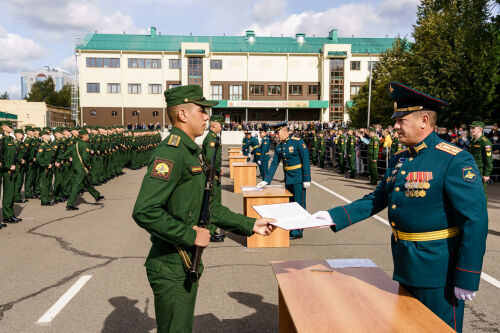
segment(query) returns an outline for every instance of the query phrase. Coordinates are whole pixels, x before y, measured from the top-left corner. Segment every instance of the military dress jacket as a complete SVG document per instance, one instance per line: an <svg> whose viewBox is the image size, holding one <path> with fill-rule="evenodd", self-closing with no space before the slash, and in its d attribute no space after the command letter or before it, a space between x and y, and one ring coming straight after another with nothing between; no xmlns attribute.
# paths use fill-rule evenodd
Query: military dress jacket
<svg viewBox="0 0 500 333"><path fill-rule="evenodd" d="M270 165L269 172L263 180L270 184L278 166L281 161L283 162L283 166L285 177L285 183L288 185L297 184L311 181L310 162L308 149L302 139L294 136L290 136L284 141L279 143L276 147L274 156Z"/></svg>
<svg viewBox="0 0 500 333"><path fill-rule="evenodd" d="M488 227L488 218L485 197L478 169L471 155L467 152L446 142L433 132L426 137L421 143L404 150L394 156L390 161L388 169L375 191L348 205L332 208L329 212L335 224L331 229L336 232L378 213L387 207L389 220L392 229L391 244L394 266L393 279L408 286L427 288L440 288L450 284L466 290L478 290ZM427 232L437 232L454 227L459 229L459 234L445 239L408 241L400 239L402 233L417 233L417 237Z"/></svg>
<svg viewBox="0 0 500 333"><path fill-rule="evenodd" d="M270 140L268 135L267 135L263 137L259 146L256 152L256 156L257 155L259 159L266 160L270 159L269 158L268 153L269 155L270 144Z"/></svg>
<svg viewBox="0 0 500 333"><path fill-rule="evenodd" d="M253 154L255 159L256 157L256 153L259 146L259 141L256 137L252 136L251 135L250 142L250 147L252 150L252 156ZM258 157L257 158L258 160Z"/></svg>
<svg viewBox="0 0 500 333"><path fill-rule="evenodd" d="M202 153L208 166L210 165L213 155L215 151L215 146L217 135L214 131L210 130L205 137L202 146ZM217 155L215 161L215 171L217 176L220 176L221 170L221 155L222 145L218 150Z"/></svg>
<svg viewBox="0 0 500 333"><path fill-rule="evenodd" d="M3 139L3 161L2 166L5 171L8 171L14 163L17 149L17 147L14 141L16 140L12 137L12 136L4 134Z"/></svg>
<svg viewBox="0 0 500 333"><path fill-rule="evenodd" d="M492 142L483 135L476 140L471 140L469 148L470 153L473 157L476 162L480 172L481 176L489 177L493 169L492 146Z"/></svg>
<svg viewBox="0 0 500 333"><path fill-rule="evenodd" d="M43 168L47 168L54 152L54 149L51 142L48 143L42 140L43 141L39 144L38 149L36 155L36 159L39 165Z"/></svg>
<svg viewBox="0 0 500 333"><path fill-rule="evenodd" d="M376 136L372 136L374 137L371 137L367 148L367 154L368 162L370 162L378 160L379 150L379 141L377 137Z"/></svg>
<svg viewBox="0 0 500 333"><path fill-rule="evenodd" d="M180 129L173 127L170 134L152 153L134 208L132 216L137 224L151 234L152 245L145 264L146 268L161 272L167 272L172 269L169 264L184 265L175 247L183 248L191 257L196 234L192 227L198 224L201 209L206 178L202 161L201 150L195 142ZM252 235L255 219L234 213L216 201L211 201L210 206L211 223L229 231L248 236Z"/></svg>
<svg viewBox="0 0 500 333"><path fill-rule="evenodd" d="M242 151L243 155L248 156L250 151L250 139L246 137L246 134L243 138L242 143Z"/></svg>

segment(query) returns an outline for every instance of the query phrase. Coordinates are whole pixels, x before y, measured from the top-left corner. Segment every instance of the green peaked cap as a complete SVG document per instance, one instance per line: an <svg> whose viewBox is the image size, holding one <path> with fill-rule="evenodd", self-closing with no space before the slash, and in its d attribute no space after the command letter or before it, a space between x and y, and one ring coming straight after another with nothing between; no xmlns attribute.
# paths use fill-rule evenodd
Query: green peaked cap
<svg viewBox="0 0 500 333"><path fill-rule="evenodd" d="M164 92L166 102L168 107L189 103L193 103L202 106L207 106L209 107L217 105L218 101L208 100L203 96L203 92L201 87L197 85L188 85L186 86L181 86L170 89Z"/></svg>

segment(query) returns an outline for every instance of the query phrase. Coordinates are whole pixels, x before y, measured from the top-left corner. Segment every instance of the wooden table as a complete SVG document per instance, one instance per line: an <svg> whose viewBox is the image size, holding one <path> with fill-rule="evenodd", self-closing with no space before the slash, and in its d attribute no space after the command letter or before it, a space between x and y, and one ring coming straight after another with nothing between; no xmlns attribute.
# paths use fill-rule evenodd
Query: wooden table
<svg viewBox="0 0 500 333"><path fill-rule="evenodd" d="M337 269L333 272L312 272L311 269L331 269L324 260L309 260L307 261L284 261L271 263L278 282L279 290L279 332L319 333L324 332L411 332L455 332L449 326L388 276L384 271L377 267L347 268Z"/></svg>
<svg viewBox="0 0 500 333"><path fill-rule="evenodd" d="M234 193L242 193L241 186L256 186L256 176L257 164L252 162L248 162L246 163L233 163L234 183L234 190L233 188Z"/></svg>
<svg viewBox="0 0 500 333"><path fill-rule="evenodd" d="M243 207L244 215L255 218L262 218L251 206L259 205L283 203L289 202L289 198L293 196L289 191L282 187L267 187L260 191L243 191ZM268 236L263 236L255 234L247 238L247 248L253 248L278 247L289 247L289 231L277 228Z"/></svg>
<svg viewBox="0 0 500 333"><path fill-rule="evenodd" d="M241 147L228 147L228 151L241 151Z"/></svg>
<svg viewBox="0 0 500 333"><path fill-rule="evenodd" d="M236 150L229 150L228 152L228 156L230 157L237 156L241 156L242 153L240 149Z"/></svg>
<svg viewBox="0 0 500 333"><path fill-rule="evenodd" d="M245 156L241 156L241 155L239 156L235 156L229 157L230 176L231 179L235 177L234 176L233 163L242 163L247 162L247 157Z"/></svg>

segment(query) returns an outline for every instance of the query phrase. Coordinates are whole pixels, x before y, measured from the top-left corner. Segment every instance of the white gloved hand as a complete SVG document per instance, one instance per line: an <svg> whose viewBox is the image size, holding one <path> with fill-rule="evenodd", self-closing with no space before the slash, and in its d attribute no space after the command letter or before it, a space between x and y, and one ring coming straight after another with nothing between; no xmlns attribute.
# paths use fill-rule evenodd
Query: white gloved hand
<svg viewBox="0 0 500 333"><path fill-rule="evenodd" d="M261 182L258 184L257 183L257 188L259 188L259 189L269 184L265 181L263 181Z"/></svg>
<svg viewBox="0 0 500 333"><path fill-rule="evenodd" d="M333 223L333 221L330 215L327 211L318 211L311 216L313 217L322 220L329 223Z"/></svg>
<svg viewBox="0 0 500 333"><path fill-rule="evenodd" d="M257 161L258 164L261 165L261 161Z"/></svg>
<svg viewBox="0 0 500 333"><path fill-rule="evenodd" d="M462 300L471 300L476 297L477 291L473 291L462 289L458 287L455 287L454 290L455 295L457 299Z"/></svg>
<svg viewBox="0 0 500 333"><path fill-rule="evenodd" d="M303 182L303 188L306 189L310 187L311 183L309 182Z"/></svg>

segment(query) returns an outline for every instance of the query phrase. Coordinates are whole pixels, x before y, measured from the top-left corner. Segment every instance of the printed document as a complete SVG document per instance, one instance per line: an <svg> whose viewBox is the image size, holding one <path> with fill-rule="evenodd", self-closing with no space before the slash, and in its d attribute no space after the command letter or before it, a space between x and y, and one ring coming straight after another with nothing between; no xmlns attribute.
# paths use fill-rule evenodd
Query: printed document
<svg viewBox="0 0 500 333"><path fill-rule="evenodd" d="M328 259L326 260L330 267L335 269L338 268L359 267L377 267L377 265L371 260L367 258L362 258L364 259Z"/></svg>
<svg viewBox="0 0 500 333"><path fill-rule="evenodd" d="M323 220L314 218L301 206L295 202L288 203L267 205L262 205L252 206L258 214L262 217L274 218L278 221L270 224L274 225L285 230L291 230L311 228L326 227L334 225Z"/></svg>

